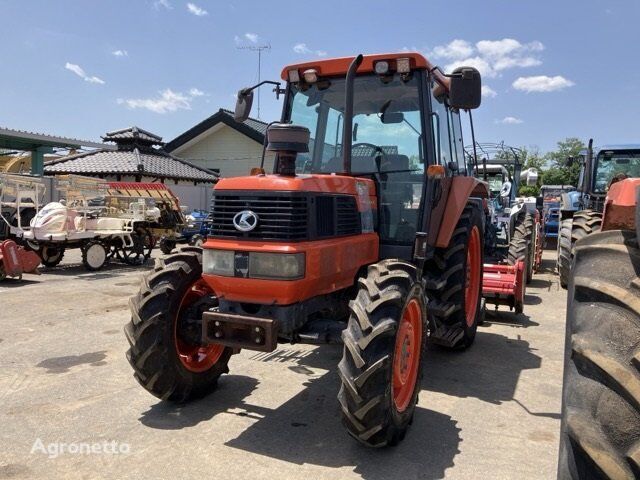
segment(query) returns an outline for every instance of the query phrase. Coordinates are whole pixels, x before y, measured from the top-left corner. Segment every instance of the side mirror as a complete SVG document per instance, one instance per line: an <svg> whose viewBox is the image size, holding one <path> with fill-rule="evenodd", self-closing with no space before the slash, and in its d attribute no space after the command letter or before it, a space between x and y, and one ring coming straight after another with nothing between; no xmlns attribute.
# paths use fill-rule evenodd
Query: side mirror
<svg viewBox="0 0 640 480"><path fill-rule="evenodd" d="M357 123L355 123L353 127L352 137L352 141L355 142L357 141L358 130L359 124Z"/></svg>
<svg viewBox="0 0 640 480"><path fill-rule="evenodd" d="M481 76L478 70L472 67L461 67L454 70L450 78L449 106L458 109L469 110L478 108L481 103Z"/></svg>
<svg viewBox="0 0 640 480"><path fill-rule="evenodd" d="M253 91L245 88L239 91L237 95L237 99L236 104L234 115L234 120L237 122L244 122L249 116L251 110L253 99Z"/></svg>
<svg viewBox="0 0 640 480"><path fill-rule="evenodd" d="M384 124L395 124L402 123L404 120L404 114L401 112L390 112L386 113L382 113L381 116L381 122Z"/></svg>

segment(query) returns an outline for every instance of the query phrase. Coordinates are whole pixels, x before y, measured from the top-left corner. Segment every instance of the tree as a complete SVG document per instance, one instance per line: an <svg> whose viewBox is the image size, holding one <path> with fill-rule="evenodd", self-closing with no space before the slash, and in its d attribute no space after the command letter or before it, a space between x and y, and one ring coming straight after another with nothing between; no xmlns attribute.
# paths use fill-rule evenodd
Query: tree
<svg viewBox="0 0 640 480"><path fill-rule="evenodd" d="M567 168L563 168L553 167L544 172L542 176L542 184L547 185L574 185L577 183L572 183L572 180L570 172Z"/></svg>
<svg viewBox="0 0 640 480"><path fill-rule="evenodd" d="M581 151L585 149L586 145L579 138L571 137L557 143L557 150L546 153L545 158L552 167L545 173L544 184L552 184L577 185L580 169L580 163L574 161L572 165L567 165L567 159L571 157L575 158L579 156ZM550 179L554 179L553 183Z"/></svg>

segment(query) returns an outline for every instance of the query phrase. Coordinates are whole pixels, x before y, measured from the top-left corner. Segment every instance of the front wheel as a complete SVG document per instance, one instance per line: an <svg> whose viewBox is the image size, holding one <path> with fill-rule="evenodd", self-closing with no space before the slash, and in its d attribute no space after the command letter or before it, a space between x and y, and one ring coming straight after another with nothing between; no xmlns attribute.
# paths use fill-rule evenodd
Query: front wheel
<svg viewBox="0 0 640 480"><path fill-rule="evenodd" d="M65 250L64 247L51 245L43 245L39 252L42 264L47 267L54 267L58 265L61 261L64 255Z"/></svg>
<svg viewBox="0 0 640 480"><path fill-rule="evenodd" d="M150 393L164 400L182 402L205 395L213 389L221 375L228 372L228 362L233 350L216 344L201 345L197 342L202 326L200 321L205 310L217 307L217 298L202 279L202 257L200 253L190 251L175 254L158 261L155 270L147 275L138 294L130 300L131 320L125 327L125 333L130 346L126 356L134 371L134 377Z"/></svg>
<svg viewBox="0 0 640 480"><path fill-rule="evenodd" d="M365 445L374 447L398 444L403 439L412 420L418 395L427 323L424 293L420 283L415 281L416 271L414 265L398 260L385 260L376 264L369 266L367 276L359 280L359 289L356 297L349 305L351 313L347 328L343 331L344 351L339 367L339 375L342 381L338 397L341 406L343 422L349 434Z"/></svg>

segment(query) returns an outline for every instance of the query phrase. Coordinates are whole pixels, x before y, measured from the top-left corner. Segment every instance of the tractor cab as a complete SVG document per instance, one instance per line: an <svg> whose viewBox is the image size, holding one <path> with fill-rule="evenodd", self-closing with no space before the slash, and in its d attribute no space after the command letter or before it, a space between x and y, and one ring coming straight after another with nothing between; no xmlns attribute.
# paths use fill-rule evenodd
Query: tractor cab
<svg viewBox="0 0 640 480"><path fill-rule="evenodd" d="M605 198L612 184L627 178L636 178L640 176L640 145L636 144L622 145L608 145L593 148L591 141L590 146L581 152L578 157L568 159L569 164L578 161L581 165L577 191L581 193L578 209L592 209L598 211L602 211ZM562 209L568 212L576 209L574 205L563 204Z"/></svg>

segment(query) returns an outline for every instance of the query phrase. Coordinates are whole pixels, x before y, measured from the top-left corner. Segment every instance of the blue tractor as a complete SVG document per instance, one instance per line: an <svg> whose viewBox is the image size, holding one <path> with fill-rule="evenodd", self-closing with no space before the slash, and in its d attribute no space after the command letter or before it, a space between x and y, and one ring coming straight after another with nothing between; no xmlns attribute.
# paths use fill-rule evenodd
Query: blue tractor
<svg viewBox="0 0 640 480"><path fill-rule="evenodd" d="M163 237L160 241L159 247L164 254L170 254L175 248L178 243L186 243L192 246L200 247L205 242L210 229L211 223L209 216L209 212L205 210L196 209L185 216L186 220L186 224L181 232L179 237L175 238Z"/></svg>
<svg viewBox="0 0 640 480"><path fill-rule="evenodd" d="M608 145L597 148L593 148L593 140L589 140L588 148L580 153L579 157L567 159L569 164L578 161L581 165L577 191L563 194L561 199L558 241L557 269L559 274L561 287L567 288L576 242L590 234L601 230L602 218L606 196L610 186L614 183L623 179L640 177L640 144L626 145Z"/></svg>
<svg viewBox="0 0 640 480"><path fill-rule="evenodd" d="M545 234L545 238L558 238L559 228L561 218L561 205L564 197L568 198L575 197L577 202L578 192L575 192L575 187L568 185L542 185L540 189L540 198L542 201L541 209L544 220ZM573 205L571 201L566 201L566 205ZM577 203L574 208L577 210Z"/></svg>

